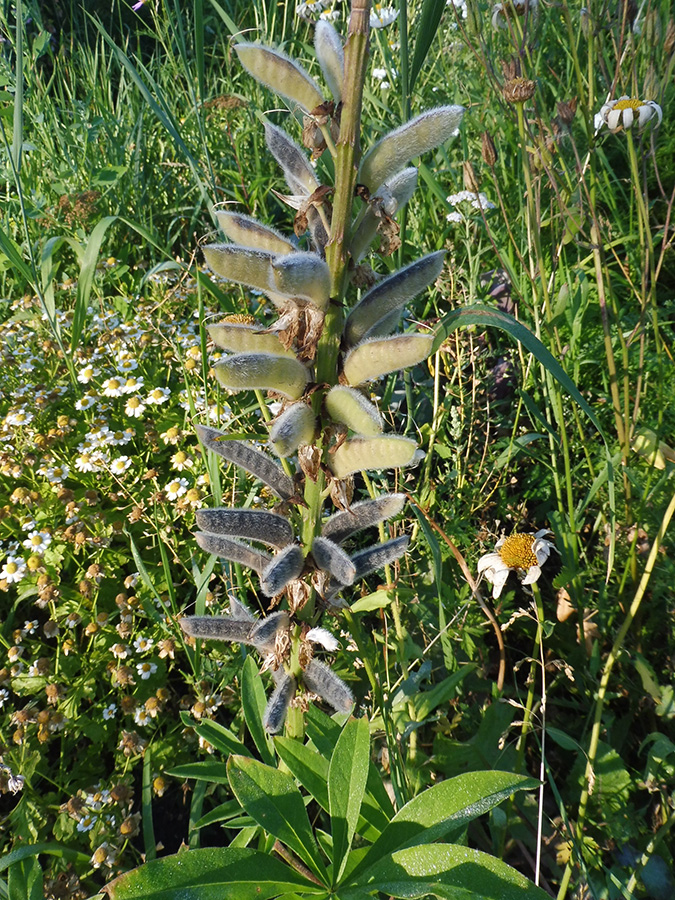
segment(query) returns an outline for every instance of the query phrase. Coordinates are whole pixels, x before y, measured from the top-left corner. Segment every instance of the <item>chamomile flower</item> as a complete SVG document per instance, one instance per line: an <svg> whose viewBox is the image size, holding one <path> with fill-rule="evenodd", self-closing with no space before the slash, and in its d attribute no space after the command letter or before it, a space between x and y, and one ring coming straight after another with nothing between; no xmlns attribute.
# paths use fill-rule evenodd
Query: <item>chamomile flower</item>
<svg viewBox="0 0 675 900"><path fill-rule="evenodd" d="M189 482L184 478L180 478L172 480L164 488L167 498L172 501L177 499L185 494L189 486Z"/></svg>
<svg viewBox="0 0 675 900"><path fill-rule="evenodd" d="M113 397L121 396L124 392L125 388L125 383L123 379L116 377L110 377L103 382L102 389L104 396Z"/></svg>
<svg viewBox="0 0 675 900"><path fill-rule="evenodd" d="M382 3L375 2L371 8L370 17L370 28L375 29L383 28L393 23L398 18L398 11L390 6L386 6Z"/></svg>
<svg viewBox="0 0 675 900"><path fill-rule="evenodd" d="M140 653L148 652L152 647L154 643L153 638L140 635L133 643L136 650Z"/></svg>
<svg viewBox="0 0 675 900"><path fill-rule="evenodd" d="M104 461L104 457L98 452L88 452L84 449L78 456L75 461L75 468L81 472L93 472L100 471Z"/></svg>
<svg viewBox="0 0 675 900"><path fill-rule="evenodd" d="M90 393L87 393L81 398L76 401L75 405L75 409L79 411L83 411L90 408L96 404L96 397Z"/></svg>
<svg viewBox="0 0 675 900"><path fill-rule="evenodd" d="M146 398L146 403L156 405L160 405L166 402L171 395L170 389L158 387L149 392Z"/></svg>
<svg viewBox="0 0 675 900"><path fill-rule="evenodd" d="M127 428L123 430L112 431L108 434L107 441L110 445L119 446L126 444L136 436L135 430L131 428Z"/></svg>
<svg viewBox="0 0 675 900"><path fill-rule="evenodd" d="M117 711L117 707L114 703L110 703L109 705L104 708L102 712L102 716L104 720L108 721L114 718Z"/></svg>
<svg viewBox="0 0 675 900"><path fill-rule="evenodd" d="M556 549L553 543L545 537L552 534L548 529L541 529L534 534L516 533L499 540L495 546L495 551L484 555L478 560L478 573L486 578L493 586L493 598L499 598L511 570L526 572L520 583L527 585L535 583L541 575L541 567L548 559L551 551Z"/></svg>
<svg viewBox="0 0 675 900"><path fill-rule="evenodd" d="M52 541L51 535L47 532L34 530L29 533L27 537L23 542L23 546L27 549L36 554L42 555Z"/></svg>
<svg viewBox="0 0 675 900"><path fill-rule="evenodd" d="M9 426L18 427L30 424L34 417L33 413L23 408L10 411L5 418L5 425Z"/></svg>
<svg viewBox="0 0 675 900"><path fill-rule="evenodd" d="M301 18L310 21L316 19L319 13L325 9L329 4L328 0L307 0L296 5L296 15Z"/></svg>
<svg viewBox="0 0 675 900"><path fill-rule="evenodd" d="M126 402L125 411L126 415L137 418L141 418L145 411L146 407L140 397L135 395L128 398Z"/></svg>
<svg viewBox="0 0 675 900"><path fill-rule="evenodd" d="M622 130L628 130L636 125L639 131L656 117L656 126L660 125L662 120L662 109L655 101L645 101L625 95L618 99L606 102L596 116L594 121L596 132L605 124L611 133L616 133Z"/></svg>
<svg viewBox="0 0 675 900"><path fill-rule="evenodd" d="M60 484L69 476L69 467L65 466L54 466L46 468L45 477L53 484Z"/></svg>
<svg viewBox="0 0 675 900"><path fill-rule="evenodd" d="M119 475L124 473L132 465L132 461L127 455L122 455L114 459L110 464L110 469L113 474Z"/></svg>
<svg viewBox="0 0 675 900"><path fill-rule="evenodd" d="M132 375L127 377L122 391L126 394L138 393L137 392L144 388L144 377Z"/></svg>
<svg viewBox="0 0 675 900"><path fill-rule="evenodd" d="M171 458L172 467L178 471L182 471L187 468L191 468L194 464L192 458L188 454L183 451L177 451Z"/></svg>
<svg viewBox="0 0 675 900"><path fill-rule="evenodd" d="M145 708L141 707L135 711L134 720L135 724L141 726L148 725L151 721L151 716ZM140 672L142 679L144 676Z"/></svg>
<svg viewBox="0 0 675 900"><path fill-rule="evenodd" d="M78 374L77 378L80 383L87 384L95 377L100 374L100 370L92 365L88 364L82 368Z"/></svg>
<svg viewBox="0 0 675 900"><path fill-rule="evenodd" d="M144 661L146 662L137 663L136 667L138 674L142 680L146 680L150 678L157 670L157 665L153 662Z"/></svg>
<svg viewBox="0 0 675 900"><path fill-rule="evenodd" d="M20 582L24 577L26 570L26 562L20 557L9 556L0 570L0 579L5 581L9 584Z"/></svg>

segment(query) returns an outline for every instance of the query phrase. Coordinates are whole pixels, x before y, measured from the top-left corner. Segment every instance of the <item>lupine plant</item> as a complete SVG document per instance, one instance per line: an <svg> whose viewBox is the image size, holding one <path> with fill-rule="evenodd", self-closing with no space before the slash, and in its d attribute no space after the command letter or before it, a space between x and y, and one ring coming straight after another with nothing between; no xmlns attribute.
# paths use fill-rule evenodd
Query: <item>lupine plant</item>
<svg viewBox="0 0 675 900"><path fill-rule="evenodd" d="M314 50L331 97L301 66L277 49L245 41L234 45L241 64L253 77L279 94L303 122L302 140L316 160L326 154L330 162L315 169L289 131L265 121L266 146L282 168L290 193L282 199L296 211L293 237L230 208L215 211L226 242L206 244L203 254L214 273L261 293L269 300L270 320L235 315L209 327L212 340L227 355L214 366L218 382L230 391L264 391L281 404L273 418L266 407L270 451L211 427L197 427L203 447L260 480L274 501L274 509L219 507L197 511L197 543L210 553L255 571L268 614L256 618L245 603L231 597L228 615L185 616L179 621L186 635L200 641L232 641L254 648L276 684L266 702L251 658L244 665L241 688L250 696L247 721L261 758L257 760L229 731L210 722L203 735L231 756L223 774L243 812L260 828L257 850L242 846L197 850L151 862L115 880L105 890L113 898L332 896L458 897L467 895L499 898L544 896L540 890L502 861L465 846L462 836L470 820L536 781L524 776L492 771L457 776L428 789L395 811L371 763L368 718L351 716L356 700L347 684L315 652L336 650L338 641L322 623L329 616L350 615L345 593L366 574L391 565L407 551L407 535L371 543L353 553L348 548L352 537L392 519L404 508L404 493L357 498L361 473L415 466L423 455L412 438L386 432L383 414L371 396L371 384L387 374L419 364L431 354L438 336L431 329L401 330L405 304L436 281L443 265L443 253L427 254L381 279L361 259L379 236L381 253L391 253L399 243L394 215L411 197L418 179L410 161L453 138L462 123L463 107L445 106L421 113L361 152L361 107L368 58L369 3L355 0L345 43L327 20L317 23ZM313 829L297 781L318 807L319 828ZM337 715L330 720L311 703L321 700Z"/></svg>

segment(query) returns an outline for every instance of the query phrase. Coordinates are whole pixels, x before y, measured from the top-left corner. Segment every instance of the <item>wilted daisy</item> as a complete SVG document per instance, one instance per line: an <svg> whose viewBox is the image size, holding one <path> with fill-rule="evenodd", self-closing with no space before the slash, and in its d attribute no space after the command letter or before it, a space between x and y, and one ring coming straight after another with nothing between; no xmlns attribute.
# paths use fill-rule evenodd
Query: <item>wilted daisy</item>
<svg viewBox="0 0 675 900"><path fill-rule="evenodd" d="M0 580L4 580L9 584L20 582L23 578L26 570L26 562L20 557L9 556L0 571Z"/></svg>
<svg viewBox="0 0 675 900"><path fill-rule="evenodd" d="M595 117L594 124L597 131L605 124L612 133L617 133L623 129L628 130L636 124L639 131L656 117L656 126L660 125L662 120L662 109L655 101L645 101L625 95L616 100L611 100L604 104L600 111Z"/></svg>
<svg viewBox="0 0 675 900"><path fill-rule="evenodd" d="M166 495L169 500L175 500L185 494L189 486L189 482L184 478L181 478L173 480L166 485L164 489Z"/></svg>
<svg viewBox="0 0 675 900"><path fill-rule="evenodd" d="M538 11L538 0L506 0L506 2L498 2L493 6L492 15L492 26L495 28L503 27L508 17L514 13L518 16L535 15Z"/></svg>
<svg viewBox="0 0 675 900"><path fill-rule="evenodd" d="M390 6L386 6L382 3L375 2L372 7L370 14L370 28L377 29L385 27L393 23L398 18L398 10Z"/></svg>
<svg viewBox="0 0 675 900"><path fill-rule="evenodd" d="M534 534L516 533L499 540L495 546L495 551L484 555L478 560L478 573L486 578L493 586L493 598L499 598L511 570L526 572L520 583L527 585L536 582L541 574L541 567L549 557L551 549L556 549L553 543L545 538L552 533L547 529L542 529Z"/></svg>

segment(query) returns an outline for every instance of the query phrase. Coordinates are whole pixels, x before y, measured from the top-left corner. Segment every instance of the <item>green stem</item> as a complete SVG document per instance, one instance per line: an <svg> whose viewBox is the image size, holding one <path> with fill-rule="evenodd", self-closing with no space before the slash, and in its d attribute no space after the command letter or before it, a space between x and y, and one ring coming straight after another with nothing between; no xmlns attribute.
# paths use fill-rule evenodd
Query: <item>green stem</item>
<svg viewBox="0 0 675 900"><path fill-rule="evenodd" d="M537 583L531 585L535 601L537 626L530 664L530 669L528 679L528 690L520 735L517 746L517 756L515 769L516 773L520 773L523 766L527 735L530 731L535 692L537 668L540 664L540 656L543 634L543 626L545 619L542 598Z"/></svg>

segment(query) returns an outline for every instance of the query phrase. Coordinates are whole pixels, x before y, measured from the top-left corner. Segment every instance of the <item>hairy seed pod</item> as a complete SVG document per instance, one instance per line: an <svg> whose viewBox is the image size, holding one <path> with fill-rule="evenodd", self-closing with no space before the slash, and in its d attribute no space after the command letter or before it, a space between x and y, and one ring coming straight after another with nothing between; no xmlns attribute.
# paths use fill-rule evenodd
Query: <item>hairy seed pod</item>
<svg viewBox="0 0 675 900"><path fill-rule="evenodd" d="M287 631L289 627L289 617L287 612L283 611L277 611L267 616L256 623L252 629L251 634L251 642L261 654L268 654L274 650L277 635L282 631Z"/></svg>
<svg viewBox="0 0 675 900"><path fill-rule="evenodd" d="M300 577L304 567L304 558L300 546L292 544L276 554L261 573L260 582L261 589L266 596L273 597L280 593L290 582Z"/></svg>
<svg viewBox="0 0 675 900"><path fill-rule="evenodd" d="M198 527L206 532L257 541L281 549L293 541L293 532L291 524L285 517L270 511L222 507L218 508L196 510L196 519Z"/></svg>
<svg viewBox="0 0 675 900"><path fill-rule="evenodd" d="M344 77L344 53L341 39L333 25L325 19L319 19L315 26L314 43L317 58L319 62L325 79L337 104L341 102Z"/></svg>
<svg viewBox="0 0 675 900"><path fill-rule="evenodd" d="M357 385L375 379L394 371L418 364L427 358L433 350L434 334L402 334L378 339L374 338L363 341L346 356L343 365L343 374L350 385Z"/></svg>
<svg viewBox="0 0 675 900"><path fill-rule="evenodd" d="M298 252L282 257L278 257L272 265L272 271L273 283L278 291L293 298L310 302L320 309L325 310L329 300L330 292L330 273L327 265L317 254L309 252Z"/></svg>
<svg viewBox="0 0 675 900"><path fill-rule="evenodd" d="M226 322L206 326L211 338L217 346L231 353L269 353L275 355L281 355L294 356L292 349L285 348L277 334L272 332L262 331L260 326Z"/></svg>
<svg viewBox="0 0 675 900"><path fill-rule="evenodd" d="M199 546L204 550L230 562L238 563L253 570L260 575L271 560L270 554L255 549L244 543L222 535L217 535L212 533L196 532L194 536Z"/></svg>
<svg viewBox="0 0 675 900"><path fill-rule="evenodd" d="M405 494L400 493L393 493L371 500L367 500L354 504L350 508L336 513L327 519L323 527L321 534L335 543L340 544L354 533L398 515L402 510L406 500Z"/></svg>
<svg viewBox="0 0 675 900"><path fill-rule="evenodd" d="M341 479L360 471L389 469L409 466L418 461L417 445L414 440L394 435L386 435L372 438L355 438L345 441L335 452L330 460L330 466L335 476Z"/></svg>
<svg viewBox="0 0 675 900"><path fill-rule="evenodd" d="M408 167L398 174L387 180L371 197L368 208L361 222L353 236L350 246L350 253L356 263L362 259L376 236L381 216L376 213L381 211L390 217L394 216L398 210L402 209L412 196L417 186L418 178L418 170L414 167Z"/></svg>
<svg viewBox="0 0 675 900"><path fill-rule="evenodd" d="M210 268L218 275L228 280L236 282L264 292L272 288L272 263L276 257L273 253L228 243L207 245L203 247L204 256Z"/></svg>
<svg viewBox="0 0 675 900"><path fill-rule="evenodd" d="M264 730L269 734L277 734L283 726L289 704L295 694L297 686L295 678L284 672L270 697L264 712L262 722Z"/></svg>
<svg viewBox="0 0 675 900"><path fill-rule="evenodd" d="M263 224L248 215L226 210L217 210L216 215L220 228L226 236L237 245L269 252L275 254L284 254L293 252L297 249L293 243L274 228Z"/></svg>
<svg viewBox="0 0 675 900"><path fill-rule="evenodd" d="M378 571L396 560L406 552L409 544L409 536L404 535L354 553L351 557L356 569L355 580L359 580L372 572Z"/></svg>
<svg viewBox="0 0 675 900"><path fill-rule="evenodd" d="M444 143L455 134L461 122L465 109L461 106L444 106L424 112L383 137L366 154L362 160L357 180L373 191L388 178L402 170L412 159Z"/></svg>
<svg viewBox="0 0 675 900"><path fill-rule="evenodd" d="M307 688L312 692L317 694L332 708L338 712L349 712L353 707L355 700L350 688L335 674L329 666L313 658L303 673L303 680Z"/></svg>
<svg viewBox="0 0 675 900"><path fill-rule="evenodd" d="M292 193L309 196L319 187L319 182L304 152L283 129L266 122L265 127L266 142L269 150L281 167L289 187Z"/></svg>
<svg viewBox="0 0 675 900"><path fill-rule="evenodd" d="M309 381L309 373L305 366L295 358L262 353L239 353L219 362L214 367L215 375L220 384L231 391L250 390L270 390L296 401L303 393Z"/></svg>
<svg viewBox="0 0 675 900"><path fill-rule="evenodd" d="M230 594L229 598L230 610L230 617L240 621L246 621L253 623L256 621L249 609L234 596Z"/></svg>
<svg viewBox="0 0 675 900"><path fill-rule="evenodd" d="M383 431L384 424L381 416L375 405L366 399L360 391L346 386L338 385L331 388L325 398L325 408L333 421L343 424L356 433L365 436L375 436Z"/></svg>
<svg viewBox="0 0 675 900"><path fill-rule="evenodd" d="M344 331L347 344L353 346L361 341L378 322L395 312L400 311L405 304L435 281L442 270L444 251L439 251L427 255L400 269L377 284L366 293L348 316Z"/></svg>
<svg viewBox="0 0 675 900"><path fill-rule="evenodd" d="M270 443L275 452L281 457L291 456L301 445L311 443L316 430L316 419L310 407L301 402L289 406L273 423L270 430Z"/></svg>
<svg viewBox="0 0 675 900"><path fill-rule="evenodd" d="M295 492L293 482L283 471L279 465L263 452L241 441L228 441L224 432L202 425L196 425L196 431L199 439L205 447L229 462L238 466L264 483L280 498L287 500L294 496Z"/></svg>
<svg viewBox="0 0 675 900"><path fill-rule="evenodd" d="M312 555L318 567L328 573L343 585L352 585L356 572L355 566L346 552L336 543L324 537L316 536L312 545Z"/></svg>
<svg viewBox="0 0 675 900"><path fill-rule="evenodd" d="M240 42L234 48L242 65L255 79L289 101L298 105L307 113L324 102L323 94L316 83L303 68L281 52L259 44Z"/></svg>
<svg viewBox="0 0 675 900"><path fill-rule="evenodd" d="M251 643L251 632L253 628L253 621L236 620L230 616L190 616L179 619L179 623L183 631L188 635L195 638L205 640L212 640L231 641L239 643Z"/></svg>

